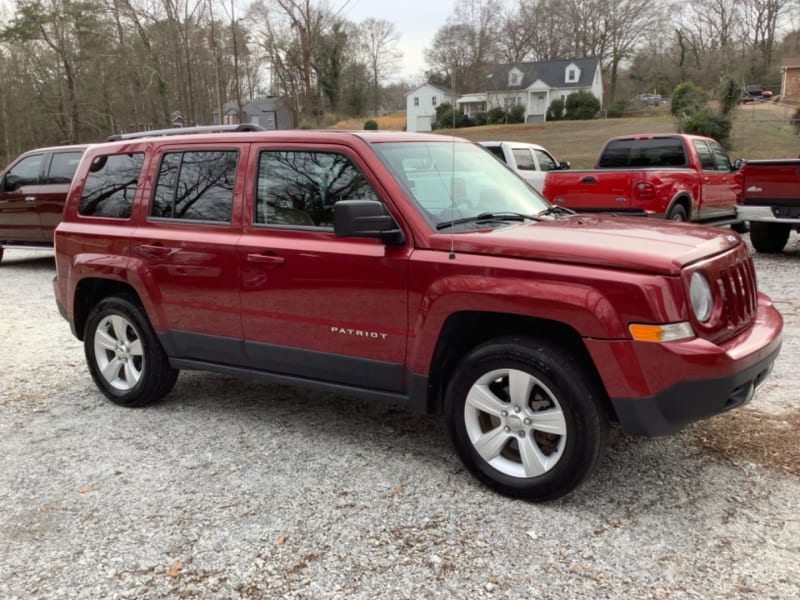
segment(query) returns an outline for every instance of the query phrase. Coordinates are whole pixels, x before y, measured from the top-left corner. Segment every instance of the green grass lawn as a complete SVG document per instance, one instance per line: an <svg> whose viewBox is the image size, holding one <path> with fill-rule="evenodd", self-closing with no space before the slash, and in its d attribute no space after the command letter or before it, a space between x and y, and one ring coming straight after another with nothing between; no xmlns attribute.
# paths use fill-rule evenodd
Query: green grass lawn
<svg viewBox="0 0 800 600"><path fill-rule="evenodd" d="M643 133L667 133L676 131L676 123L666 109L652 111L652 115L617 119L600 119L588 121L564 121L530 124L489 126L437 131L442 134L452 134L476 141L494 140L527 142L539 144L551 151L560 160L569 160L573 168L590 168L606 140L613 136ZM767 104L763 105L744 105L738 109L734 119L730 155L732 159L796 158L800 149L800 136L796 135L789 121L795 108L778 105Z"/></svg>

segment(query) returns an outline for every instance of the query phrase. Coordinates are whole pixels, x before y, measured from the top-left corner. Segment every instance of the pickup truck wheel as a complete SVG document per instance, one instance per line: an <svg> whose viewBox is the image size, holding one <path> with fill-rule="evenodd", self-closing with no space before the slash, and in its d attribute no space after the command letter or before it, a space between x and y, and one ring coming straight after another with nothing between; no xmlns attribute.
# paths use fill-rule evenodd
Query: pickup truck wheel
<svg viewBox="0 0 800 600"><path fill-rule="evenodd" d="M502 494L531 501L545 501L563 496L580 484L591 471L603 452L608 430L607 414L598 404L599 395L595 386L569 354L546 342L526 337L504 337L478 347L461 361L449 385L445 400L446 423L457 454L469 471L481 481Z"/></svg>
<svg viewBox="0 0 800 600"><path fill-rule="evenodd" d="M758 252L765 253L778 253L782 251L788 240L791 230L791 225L787 223L776 223L750 222L750 239L753 246Z"/></svg>
<svg viewBox="0 0 800 600"><path fill-rule="evenodd" d="M685 208L681 205L674 205L670 210L667 216L667 220L675 221L684 222L688 220L688 216Z"/></svg>
<svg viewBox="0 0 800 600"><path fill-rule="evenodd" d="M111 401L121 406L136 407L157 402L171 390L178 378L178 370L170 367L168 358L141 308L124 297L113 296L100 301L90 313L86 323L84 335L84 350L92 377L99 388Z"/></svg>

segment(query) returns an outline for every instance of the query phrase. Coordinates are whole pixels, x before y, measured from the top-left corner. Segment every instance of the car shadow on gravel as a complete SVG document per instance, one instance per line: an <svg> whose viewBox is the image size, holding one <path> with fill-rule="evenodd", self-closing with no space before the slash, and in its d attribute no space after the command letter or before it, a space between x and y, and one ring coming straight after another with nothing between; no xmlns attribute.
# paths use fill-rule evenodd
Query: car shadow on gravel
<svg viewBox="0 0 800 600"><path fill-rule="evenodd" d="M441 415L415 415L403 407L280 385L257 383L208 373L188 372L182 374L174 391L160 404L147 410L156 410L166 419L182 419L186 412L211 414L213 421L235 422L251 431L251 437L280 440L295 440L297 445L313 444L313 461L342 460L341 455L366 456L382 462L386 471L410 470L431 475L437 482L418 482L421 488L455 476L455 485L467 492L484 489L462 467L451 447ZM689 432L656 438L638 438L625 435L617 425L612 425L605 455L585 483L566 498L546 504L551 507L574 506L583 509L612 505L624 513L633 506L649 511L662 505L681 506L694 490L715 486L716 481L705 478L703 470L708 461ZM707 494L725 493L725 489L711 490Z"/></svg>
<svg viewBox="0 0 800 600"><path fill-rule="evenodd" d="M44 252L40 255L31 256L30 254L16 258L12 252L7 251L3 257L0 266L0 272L8 270L43 271L55 271L55 265L54 257L52 253Z"/></svg>

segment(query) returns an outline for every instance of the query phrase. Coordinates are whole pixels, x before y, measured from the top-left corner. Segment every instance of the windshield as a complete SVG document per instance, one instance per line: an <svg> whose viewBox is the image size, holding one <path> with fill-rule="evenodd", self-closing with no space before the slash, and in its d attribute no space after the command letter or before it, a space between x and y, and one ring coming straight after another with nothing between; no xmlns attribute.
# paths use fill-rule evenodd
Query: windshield
<svg viewBox="0 0 800 600"><path fill-rule="evenodd" d="M453 231L492 227L519 220L502 216L525 215L536 215L550 208L550 204L526 183L481 147L467 142L444 139L439 141L383 143L373 145L374 150L420 209L433 229L440 229L452 224ZM495 219L479 218L485 215L496 215Z"/></svg>

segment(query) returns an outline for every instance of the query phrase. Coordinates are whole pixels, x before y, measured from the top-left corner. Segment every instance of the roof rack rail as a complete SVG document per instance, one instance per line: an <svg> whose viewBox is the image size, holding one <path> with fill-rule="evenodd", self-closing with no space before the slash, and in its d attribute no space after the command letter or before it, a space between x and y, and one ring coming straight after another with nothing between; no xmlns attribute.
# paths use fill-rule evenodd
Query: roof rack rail
<svg viewBox="0 0 800 600"><path fill-rule="evenodd" d="M106 137L106 142L118 141L143 138L146 137L201 133L240 132L265 131L265 128L252 123L239 123L241 124L182 127L117 134Z"/></svg>

